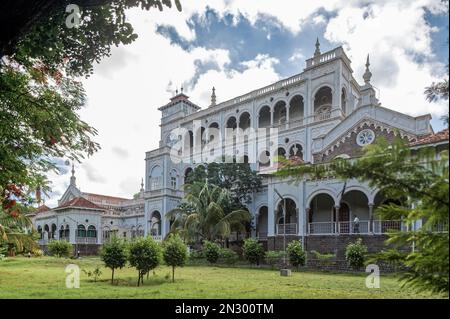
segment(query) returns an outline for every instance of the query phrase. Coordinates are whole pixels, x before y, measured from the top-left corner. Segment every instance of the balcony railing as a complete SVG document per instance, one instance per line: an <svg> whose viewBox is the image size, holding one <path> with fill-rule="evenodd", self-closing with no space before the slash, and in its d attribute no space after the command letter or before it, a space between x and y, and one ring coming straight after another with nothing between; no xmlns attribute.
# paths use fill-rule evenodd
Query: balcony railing
<svg viewBox="0 0 450 319"><path fill-rule="evenodd" d="M314 222L308 224L308 234L312 235L335 234L368 234L372 233L377 234L384 234L390 231L407 231L406 225L401 221L389 221L391 220L383 221L370 221L364 220L366 221L359 221L358 223L346 221L347 222Z"/></svg>
<svg viewBox="0 0 450 319"><path fill-rule="evenodd" d="M268 232L262 232L258 231L256 235L256 237L260 240L267 240L268 234Z"/></svg>
<svg viewBox="0 0 450 319"><path fill-rule="evenodd" d="M79 244L97 244L97 238L95 237L76 237L76 243Z"/></svg>
<svg viewBox="0 0 450 319"><path fill-rule="evenodd" d="M276 231L277 235L285 235L283 234L290 235L296 235L297 233L297 224L295 223L290 223L286 224L277 224L276 227Z"/></svg>

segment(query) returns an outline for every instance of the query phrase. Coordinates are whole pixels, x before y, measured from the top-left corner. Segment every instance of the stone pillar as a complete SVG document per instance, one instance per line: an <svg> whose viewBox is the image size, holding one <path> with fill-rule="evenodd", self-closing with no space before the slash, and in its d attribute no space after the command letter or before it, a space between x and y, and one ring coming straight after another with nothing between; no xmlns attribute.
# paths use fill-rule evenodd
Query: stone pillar
<svg viewBox="0 0 450 319"><path fill-rule="evenodd" d="M335 214L335 233L339 234L339 215L340 205L336 205L334 206Z"/></svg>
<svg viewBox="0 0 450 319"><path fill-rule="evenodd" d="M305 214L306 214L305 218L306 230L306 234L309 234L309 224L310 222L309 217L311 209L312 208L308 207L306 208L305 209Z"/></svg>
<svg viewBox="0 0 450 319"><path fill-rule="evenodd" d="M273 122L274 116L274 110L271 109L270 112L271 119L270 120L270 125L271 127L275 124Z"/></svg>
<svg viewBox="0 0 450 319"><path fill-rule="evenodd" d="M373 203L369 203L368 205L369 209L369 224L368 231L371 235L372 234L374 229L373 220L373 211L374 205Z"/></svg>

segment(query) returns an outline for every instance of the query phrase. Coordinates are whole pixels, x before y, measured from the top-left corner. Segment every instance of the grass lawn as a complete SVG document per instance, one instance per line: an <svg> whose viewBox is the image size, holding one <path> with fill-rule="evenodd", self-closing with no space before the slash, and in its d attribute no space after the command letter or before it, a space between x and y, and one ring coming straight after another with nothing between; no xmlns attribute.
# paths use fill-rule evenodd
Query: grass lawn
<svg viewBox="0 0 450 319"><path fill-rule="evenodd" d="M137 271L129 267L116 271L116 277L119 281L119 285L111 286L110 281L111 272L103 266L99 258L84 258L80 260L60 259L49 257L33 258L15 257L0 262L0 298L159 298L438 298L443 296L417 293L409 289L402 288L394 275L381 276L381 289L366 289L365 284L365 275L342 274L319 272L296 272L290 277L280 277L277 270L241 268L227 268L200 266L187 266L176 270L176 283L171 283L170 268L163 266L158 268L141 287L136 287ZM65 266L75 262L81 269L92 270L99 265L103 273L99 281L94 282L81 272L80 289L69 289L65 287Z"/></svg>

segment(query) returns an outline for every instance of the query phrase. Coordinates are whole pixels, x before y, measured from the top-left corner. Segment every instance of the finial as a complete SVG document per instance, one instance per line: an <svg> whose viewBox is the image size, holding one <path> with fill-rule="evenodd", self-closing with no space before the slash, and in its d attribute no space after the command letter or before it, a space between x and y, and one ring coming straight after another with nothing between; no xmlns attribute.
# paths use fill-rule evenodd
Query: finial
<svg viewBox="0 0 450 319"><path fill-rule="evenodd" d="M72 175L70 179L70 185L76 186L76 179L75 174L74 163L72 163L72 169L71 171Z"/></svg>
<svg viewBox="0 0 450 319"><path fill-rule="evenodd" d="M363 78L365 82L365 84L370 84L370 79L371 81L372 74L369 69L370 64L369 59L369 53L367 56L366 65L365 63L366 69L364 75L363 73Z"/></svg>
<svg viewBox="0 0 450 319"><path fill-rule="evenodd" d="M178 88L176 88L176 92L175 90L176 95L178 95Z"/></svg>
<svg viewBox="0 0 450 319"><path fill-rule="evenodd" d="M142 177L141 182L141 191L143 191L144 187L144 181Z"/></svg>
<svg viewBox="0 0 450 319"><path fill-rule="evenodd" d="M184 89L182 85L181 87L181 92L182 94Z"/></svg>
<svg viewBox="0 0 450 319"><path fill-rule="evenodd" d="M321 54L320 49L320 43L318 37L316 39L316 45L315 43L316 50L315 48L314 56L317 56Z"/></svg>
<svg viewBox="0 0 450 319"><path fill-rule="evenodd" d="M215 106L216 104L216 100L215 87L212 88L211 102L211 106Z"/></svg>

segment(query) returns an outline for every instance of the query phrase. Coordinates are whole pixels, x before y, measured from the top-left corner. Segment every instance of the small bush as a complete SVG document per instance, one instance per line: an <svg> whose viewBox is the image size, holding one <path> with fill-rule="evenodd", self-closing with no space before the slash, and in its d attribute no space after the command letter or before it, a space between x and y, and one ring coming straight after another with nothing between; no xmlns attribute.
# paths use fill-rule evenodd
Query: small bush
<svg viewBox="0 0 450 319"><path fill-rule="evenodd" d="M284 252L282 251L267 251L265 254L265 260L267 264L271 266L272 269L274 269L276 265L280 263L282 260L284 256Z"/></svg>
<svg viewBox="0 0 450 319"><path fill-rule="evenodd" d="M258 241L254 239L250 238L244 241L243 250L244 257L252 264L254 264L259 265L260 261L264 256L264 250L262 244L258 243Z"/></svg>
<svg viewBox="0 0 450 319"><path fill-rule="evenodd" d="M178 235L172 235L164 242L163 249L164 247L163 256L164 260L167 265L172 267L172 282L174 282L175 268L178 267L182 267L185 265L187 258L187 247Z"/></svg>
<svg viewBox="0 0 450 319"><path fill-rule="evenodd" d="M50 255L57 257L69 257L73 249L72 244L66 241L53 240L48 243L48 250Z"/></svg>
<svg viewBox="0 0 450 319"><path fill-rule="evenodd" d="M220 250L219 255L220 256L219 258L220 262L225 263L223 264L233 265L237 262L239 258L237 253L230 249L224 248Z"/></svg>
<svg viewBox="0 0 450 319"><path fill-rule="evenodd" d="M287 247L287 252L289 260L290 263L295 267L304 266L305 264L306 259L305 252L304 252L300 241L296 240L291 242L290 242Z"/></svg>
<svg viewBox="0 0 450 319"><path fill-rule="evenodd" d="M191 250L189 254L189 258L193 260L197 259L201 259L205 258L204 252L201 250Z"/></svg>
<svg viewBox="0 0 450 319"><path fill-rule="evenodd" d="M209 263L213 264L217 262L220 256L220 251L221 249L219 245L215 243L207 241L205 241L203 245L203 251L206 259Z"/></svg>
<svg viewBox="0 0 450 319"><path fill-rule="evenodd" d="M31 251L31 255L35 257L41 257L45 254L44 253L41 249L34 249Z"/></svg>
<svg viewBox="0 0 450 319"><path fill-rule="evenodd" d="M102 272L99 267L96 267L93 271L89 270L87 270L83 269L83 271L89 278L93 277L93 281L96 282L100 276L101 276Z"/></svg>
<svg viewBox="0 0 450 319"><path fill-rule="evenodd" d="M362 239L360 238L354 243L350 243L346 248L345 257L348 265L352 268L356 270L359 269L364 266L364 264L366 257L367 252L367 248L366 246L362 244Z"/></svg>

